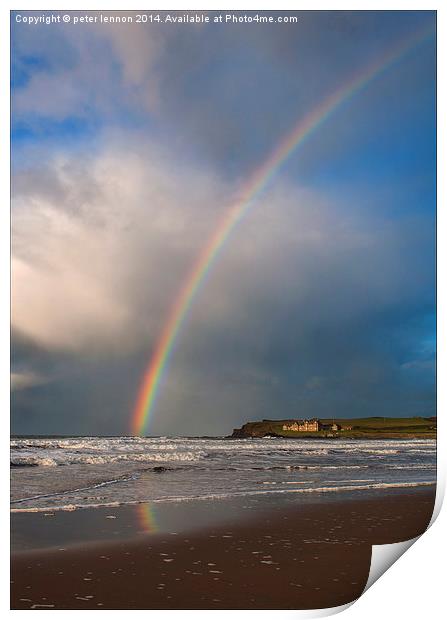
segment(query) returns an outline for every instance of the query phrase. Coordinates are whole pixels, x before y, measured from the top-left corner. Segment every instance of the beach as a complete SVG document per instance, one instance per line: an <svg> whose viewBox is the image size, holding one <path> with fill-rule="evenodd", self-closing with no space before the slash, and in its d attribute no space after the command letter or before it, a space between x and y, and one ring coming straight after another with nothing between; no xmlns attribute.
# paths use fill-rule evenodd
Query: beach
<svg viewBox="0 0 447 620"><path fill-rule="evenodd" d="M335 607L358 598L368 578L372 545L408 540L422 533L431 519L436 477L436 442L432 440L275 439L88 437L15 438L11 441L12 601L13 609L301 609Z"/></svg>
<svg viewBox="0 0 447 620"><path fill-rule="evenodd" d="M174 531L163 531L116 538L62 546L59 540L43 549L19 550L12 554L11 609L308 609L334 607L354 600L360 596L368 579L372 544L387 544L412 539L425 531L432 514L435 492L434 485L429 487L369 492L327 494L327 500L268 503L265 510L256 510L239 520L228 512L228 518L208 527L194 527L186 522ZM99 508L90 508L72 513L61 511L46 517L41 513L22 514L21 528L38 528L38 520L59 519L63 528L66 519L78 520L81 511L84 527L97 522ZM103 520L115 524L120 523L123 507L103 509ZM217 512L225 512L223 503L214 502ZM206 512L207 504L199 501L197 510Z"/></svg>

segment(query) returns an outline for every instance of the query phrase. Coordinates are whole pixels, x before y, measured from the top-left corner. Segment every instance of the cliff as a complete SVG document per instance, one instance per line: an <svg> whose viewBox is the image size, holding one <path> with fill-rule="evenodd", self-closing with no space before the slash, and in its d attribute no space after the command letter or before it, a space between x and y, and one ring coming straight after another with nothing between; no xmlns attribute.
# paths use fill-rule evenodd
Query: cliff
<svg viewBox="0 0 447 620"><path fill-rule="evenodd" d="M283 421L263 420L260 422L248 422L240 427L242 428L237 428L233 429L233 433L231 436L237 439L243 439L247 437L279 437L281 436Z"/></svg>
<svg viewBox="0 0 447 620"><path fill-rule="evenodd" d="M275 436L279 437L288 435L282 430L282 426L293 422L293 420L264 420L261 421L247 422L240 428L234 429L231 437L236 438L260 437L271 436Z"/></svg>

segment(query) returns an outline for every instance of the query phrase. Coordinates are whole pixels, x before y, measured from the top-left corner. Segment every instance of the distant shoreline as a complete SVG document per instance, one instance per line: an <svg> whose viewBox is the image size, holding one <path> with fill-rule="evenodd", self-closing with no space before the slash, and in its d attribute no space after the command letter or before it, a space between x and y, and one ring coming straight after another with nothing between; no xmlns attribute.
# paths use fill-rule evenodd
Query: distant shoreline
<svg viewBox="0 0 447 620"><path fill-rule="evenodd" d="M200 439L215 440L242 439L272 439L325 440L330 439L334 440L349 439L362 440L381 439L385 440L394 439L437 439L437 433L389 433L377 432L379 433L351 434L346 432L342 434L332 435L326 435L322 433L305 433L285 435L268 434L260 436L243 436L227 435L211 436L207 435L181 436L162 436L168 439ZM97 436L89 435L11 435L10 440L16 440L47 439L51 440L64 439L78 439L95 438L108 439L113 438L134 437L131 435L99 435ZM141 436L142 439L157 439L162 438L159 436Z"/></svg>
<svg viewBox="0 0 447 620"><path fill-rule="evenodd" d="M356 435L345 433L331 436L320 433L309 434L303 433L292 435L279 435L267 434L263 436L256 436L236 437L232 435L227 437L227 439L264 439L268 438L273 439L285 439L308 440L334 440L353 439L361 441L365 440L366 441L380 439L386 440L395 439L409 440L414 439L437 439L437 432L431 433L410 434L404 433L382 433L378 432L377 434L371 433L360 435Z"/></svg>
<svg viewBox="0 0 447 620"><path fill-rule="evenodd" d="M375 416L366 418L323 418L274 420L264 419L260 421L248 422L241 427L233 430L231 438L269 437L307 439L436 439L437 433L437 417L428 417L396 418Z"/></svg>

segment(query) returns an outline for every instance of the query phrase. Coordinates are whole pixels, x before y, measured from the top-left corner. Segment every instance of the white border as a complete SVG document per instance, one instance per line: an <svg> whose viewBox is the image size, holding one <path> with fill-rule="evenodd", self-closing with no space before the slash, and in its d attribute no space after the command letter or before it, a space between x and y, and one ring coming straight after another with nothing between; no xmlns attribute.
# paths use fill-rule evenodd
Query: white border
<svg viewBox="0 0 447 620"><path fill-rule="evenodd" d="M445 508L435 523L389 572L386 579L381 579L351 607L343 612L346 620L376 620L377 614L396 615L417 619L424 615L432 619L441 617L441 610L446 611L443 596L445 586L441 569L445 570L445 540L447 532L447 516ZM438 279L438 318L447 316L445 280L442 276L445 272L447 251L444 245L446 230L446 183L443 177L447 168L445 149L447 100L446 95L446 10L439 1L406 0L347 2L308 0L297 3L283 1L274 3L265 0L238 2L218 2L210 0L178 1L167 4L150 0L126 3L125 10L151 9L192 10L270 10L438 10L438 109L443 111L438 116L438 244L437 257ZM9 486L9 418L9 308L7 301L9 297L9 140L9 79L2 90L0 122L1 171L0 250L1 339L0 360L0 392L2 399L2 454L4 458L2 472L2 488L6 491ZM445 477L447 460L445 415L447 410L445 382L446 378L446 326L441 322L438 326L438 435L438 493L435 513L439 513L446 482ZM18 6L7 0L0 7L0 48L1 76L9 76L9 10L82 10L69 2L35 2L31 0L22 0ZM279 615L283 617L318 617L320 613L277 611L233 611L231 615L256 620ZM8 612L9 589L9 555L4 553L0 568L2 609ZM107 2L95 0L87 10L123 10L123 4L113 0ZM182 619L208 618L209 611L182 611ZM9 533L9 513L6 501L1 516L2 532ZM150 611L151 618L171 618L178 615L177 611ZM53 619L62 615L79 613L75 611L41 611ZM214 617L226 617L229 611L212 611ZM17 618L30 612L10 611ZM107 617L123 613L118 611L107 611ZM133 612L146 618L149 611ZM94 610L82 612L83 616L94 614Z"/></svg>

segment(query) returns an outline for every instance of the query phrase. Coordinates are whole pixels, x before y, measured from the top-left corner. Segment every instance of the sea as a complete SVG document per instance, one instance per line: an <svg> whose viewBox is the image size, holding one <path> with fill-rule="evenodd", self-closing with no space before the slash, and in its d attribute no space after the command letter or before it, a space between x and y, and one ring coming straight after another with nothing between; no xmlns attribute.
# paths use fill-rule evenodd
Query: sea
<svg viewBox="0 0 447 620"><path fill-rule="evenodd" d="M71 511L92 507L112 507L143 504L168 504L199 500L214 500L268 496L277 503L283 499L361 494L370 491L387 491L431 485L436 482L436 441L432 439L353 440L345 439L296 439L274 438L252 439L165 437L124 437L16 437L11 439L11 509L13 513Z"/></svg>

